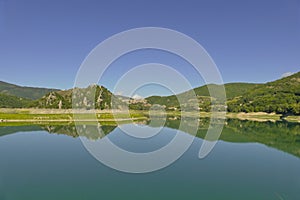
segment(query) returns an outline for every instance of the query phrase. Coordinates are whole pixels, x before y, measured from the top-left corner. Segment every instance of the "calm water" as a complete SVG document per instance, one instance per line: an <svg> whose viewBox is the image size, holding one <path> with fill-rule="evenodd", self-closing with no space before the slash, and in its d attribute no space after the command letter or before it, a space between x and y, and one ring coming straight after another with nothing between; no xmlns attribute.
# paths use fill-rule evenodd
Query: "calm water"
<svg viewBox="0 0 300 200"><path fill-rule="evenodd" d="M0 156L1 160L0 171L0 199L13 200L39 200L96 199L203 199L247 199L251 200L300 199L300 125L281 122L275 123L248 122L230 119L224 129L220 140L209 156L202 160L198 159L198 152L203 140L208 122L204 120L201 123L201 127L191 147L181 158L167 168L147 174L128 174L111 169L99 162L90 155L84 147L73 126L34 126L0 127ZM155 150L167 144L177 132L179 122L175 120L170 120L159 134L148 140L134 138L125 134L119 127L111 126L103 127L104 132L111 141L124 149L135 152L146 152ZM102 136L93 133L93 127L84 126L81 131L87 130L89 139L100 140ZM181 132L177 133L189 136L189 133ZM122 126L132 127L137 125L130 124ZM158 128L141 125L154 130Z"/></svg>

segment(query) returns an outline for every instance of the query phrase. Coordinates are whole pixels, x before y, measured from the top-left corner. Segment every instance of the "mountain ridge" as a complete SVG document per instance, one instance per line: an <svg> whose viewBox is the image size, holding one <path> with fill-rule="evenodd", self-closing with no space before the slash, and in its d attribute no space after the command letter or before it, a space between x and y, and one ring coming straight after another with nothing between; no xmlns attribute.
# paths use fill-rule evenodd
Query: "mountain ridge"
<svg viewBox="0 0 300 200"><path fill-rule="evenodd" d="M208 87L212 88L216 90L222 89L223 86L214 84L204 85L176 95L164 96L151 96L144 99L135 99L128 97L113 94L108 89L103 86L95 85L91 85L86 88L74 88L67 90L60 90L43 88L23 87L7 83L8 85L12 85L18 88L24 88L33 90L43 89L37 93L44 96L34 100L25 98L25 104L23 97L19 97L3 93L0 86L0 103L2 98L10 98L11 102L15 101L18 107L25 106L39 108L59 108L63 109L78 105L80 107L84 107L90 109L112 109L111 101L113 100L121 107L128 104L130 109L139 110L148 110L152 105L157 104L161 105L167 110L180 110L182 106L188 107L190 102L184 102L184 104L179 104L178 97L183 96L188 97L193 90L196 95L199 106L195 108L195 104L189 109L209 112L213 101L218 103L218 99L210 97ZM273 112L283 114L291 114L300 115L300 71L290 76L266 83L245 83L241 82L224 84L227 97L227 110L230 112L265 112L269 113ZM79 92L81 96L85 98L79 102L72 102L74 90ZM11 104L5 107L13 107L13 103ZM17 102L18 97L20 101L24 102ZM90 95L95 93L95 97ZM2 85L6 82L1 81ZM47 91L51 91L46 94L44 94ZM0 108L3 106L3 100Z"/></svg>
<svg viewBox="0 0 300 200"><path fill-rule="evenodd" d="M35 100L40 98L46 94L52 91L58 91L58 89L48 88L36 87L20 86L15 84L9 83L2 81L0 81L0 93L8 95L10 95L25 98Z"/></svg>

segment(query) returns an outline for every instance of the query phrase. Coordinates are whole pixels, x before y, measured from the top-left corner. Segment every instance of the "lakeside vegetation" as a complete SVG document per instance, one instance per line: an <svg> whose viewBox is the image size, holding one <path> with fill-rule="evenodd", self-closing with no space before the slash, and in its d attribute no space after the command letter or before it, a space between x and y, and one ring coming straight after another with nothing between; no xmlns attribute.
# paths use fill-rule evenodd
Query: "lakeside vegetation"
<svg viewBox="0 0 300 200"><path fill-rule="evenodd" d="M143 110L130 110L129 113L125 112L108 110L90 110L86 112L82 110L75 114L70 110L46 109L0 109L0 127L8 123L22 123L24 124L29 123L33 124L35 122L41 123L46 122L44 123L66 122L73 123L75 120L84 122L95 121L95 119L100 122L114 122L129 121L146 120L150 118L149 111ZM258 112L260 113L226 113L226 118L245 120L258 121L262 122L269 121L275 122L276 121L287 121L300 123L300 116L289 116L283 119L281 114ZM211 112L192 112L170 111L164 112L151 112L151 115L161 116L162 114L166 114L167 117L176 119L185 116L204 118L211 118Z"/></svg>
<svg viewBox="0 0 300 200"><path fill-rule="evenodd" d="M13 122L32 122L30 123L37 122L69 122L80 121L84 122L95 121L95 119L98 121L113 121L111 122L120 121L126 121L146 119L145 113L141 112L136 112L134 111L129 113L121 113L123 112L113 113L110 111L101 112L77 113L74 115L71 111L68 113L62 113L56 112L60 110L58 110L54 113L43 113L46 111L41 109L39 113L39 109L31 110L32 109L23 110L25 109L20 110L14 109L6 109L4 113L0 111L0 125L8 122L12 123Z"/></svg>

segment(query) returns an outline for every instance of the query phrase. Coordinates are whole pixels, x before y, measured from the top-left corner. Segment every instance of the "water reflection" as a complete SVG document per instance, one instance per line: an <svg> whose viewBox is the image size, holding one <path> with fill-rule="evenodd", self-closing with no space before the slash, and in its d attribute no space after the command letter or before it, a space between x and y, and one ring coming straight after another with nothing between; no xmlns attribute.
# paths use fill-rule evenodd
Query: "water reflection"
<svg viewBox="0 0 300 200"><path fill-rule="evenodd" d="M70 136L75 137L83 136L90 140L97 140L102 138L106 135L113 131L117 126L112 126L114 125L109 126L107 125L103 126L99 124L98 126L92 125L79 125L75 126L74 124L72 125L58 125L60 126L54 125L45 125L40 127L44 130L45 130L50 133L62 134Z"/></svg>
<svg viewBox="0 0 300 200"><path fill-rule="evenodd" d="M260 143L296 156L300 158L300 124L296 123L280 122L266 122L244 121L236 119L228 119L225 124L223 131L219 140L236 143ZM28 132L44 130L52 134L61 134L73 137L75 138L81 136L85 137L90 140L98 140L104 137L116 129L118 125L100 125L96 126L92 125L78 125L76 130L75 124L61 124L59 125L46 125L24 126L8 126L0 127L0 136L2 136L19 132ZM209 124L209 118L202 118L199 122L199 128L196 136L203 139L205 137ZM180 117L170 117L166 119L165 127L176 129L180 128ZM155 123L151 123L151 121L141 121L135 123L146 125L153 127L157 127L161 125ZM189 134L189 127L185 125L185 130L180 130ZM191 123L192 126L195 123Z"/></svg>
<svg viewBox="0 0 300 200"><path fill-rule="evenodd" d="M280 122L267 122L245 121L240 120L236 119L228 119L226 122L219 140L236 143L260 143L294 155L300 158L300 123L291 123L279 121ZM196 136L203 139L205 137L209 124L209 118L203 118L199 123L199 127L198 132ZM178 129L179 125L179 120L168 120L165 126L176 129Z"/></svg>

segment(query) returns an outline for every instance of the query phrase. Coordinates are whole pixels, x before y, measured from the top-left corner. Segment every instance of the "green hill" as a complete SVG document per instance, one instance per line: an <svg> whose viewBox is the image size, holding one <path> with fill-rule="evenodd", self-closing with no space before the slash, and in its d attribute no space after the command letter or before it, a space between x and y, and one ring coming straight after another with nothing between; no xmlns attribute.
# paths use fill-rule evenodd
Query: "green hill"
<svg viewBox="0 0 300 200"><path fill-rule="evenodd" d="M0 81L0 93L10 95L16 96L29 99L33 99L33 100L41 98L43 96L48 93L52 91L59 91L56 89L38 88L34 87L24 87Z"/></svg>
<svg viewBox="0 0 300 200"><path fill-rule="evenodd" d="M185 97L187 100L190 95L192 99L192 90L190 90L177 95L165 96L152 96L145 99L151 104L154 104L165 105L167 109L170 108L176 107L178 110L180 107L177 97ZM197 99L199 103L199 109L203 111L209 111L212 99L211 100L208 88L208 87L212 88L215 91L221 90L223 88L219 85L213 84L208 84L210 85L206 85L199 87L195 88L194 91L197 97ZM242 83L229 83L224 85L225 87L226 95L227 99L231 99L235 97L241 96L247 92L256 88L262 84Z"/></svg>
<svg viewBox="0 0 300 200"><path fill-rule="evenodd" d="M299 72L291 76L280 79L279 80L260 85L252 90L250 90L243 95L244 96L237 97L228 102L228 111L233 112L269 112L267 113L275 112L281 114L287 115L291 114L298 115L300 114L300 72Z"/></svg>
<svg viewBox="0 0 300 200"><path fill-rule="evenodd" d="M21 108L28 107L32 100L27 99L25 98L17 97L12 95L2 94L0 92L0 108Z"/></svg>
<svg viewBox="0 0 300 200"><path fill-rule="evenodd" d="M283 114L283 118L287 115L300 115L300 71L294 75L264 84L238 83L229 83L224 85L225 87L227 99L227 110L230 112L262 112ZM194 89L196 95L199 103L199 109L203 111L209 111L211 108L211 101L219 102L217 98L209 98L208 86L217 91L222 88L220 85L211 84L203 86ZM167 109L170 108L176 107L176 109L181 109L177 98L181 95L187 97L191 91L188 91L181 94L163 97L159 96L152 96L145 99L151 104L157 104L164 105Z"/></svg>
<svg viewBox="0 0 300 200"><path fill-rule="evenodd" d="M226 94L227 99L231 99L235 97L240 96L247 92L247 91L252 90L262 84L244 83L228 83L223 86L225 86ZM207 85L206 85L194 89L195 93L196 94L200 96L210 96ZM217 90L222 87L219 86L221 85L210 84L209 86L213 88L213 90Z"/></svg>

